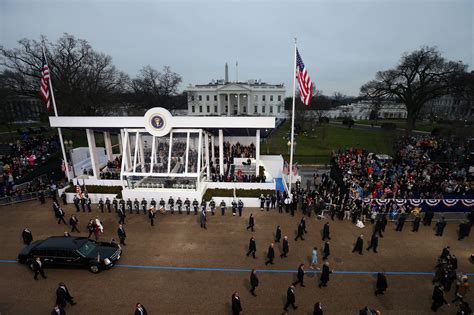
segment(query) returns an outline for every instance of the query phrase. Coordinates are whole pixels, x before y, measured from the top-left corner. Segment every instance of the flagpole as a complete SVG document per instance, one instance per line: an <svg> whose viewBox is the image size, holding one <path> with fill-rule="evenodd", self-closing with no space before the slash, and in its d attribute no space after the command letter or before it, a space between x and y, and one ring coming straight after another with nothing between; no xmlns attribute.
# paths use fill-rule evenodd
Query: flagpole
<svg viewBox="0 0 474 315"><path fill-rule="evenodd" d="M63 140L61 128L57 127L58 131L59 139L65 167L66 174L69 182L72 180L70 176L69 167ZM58 117L58 114L55 100L53 87L52 82L52 71L50 70L49 86L53 105L54 112L56 117ZM48 64L46 53L45 54L44 42L42 42L42 48L44 59L45 57L46 64Z"/></svg>
<svg viewBox="0 0 474 315"><path fill-rule="evenodd" d="M297 49L296 44L297 40L295 36L294 41L295 41L294 46L294 56L293 77L293 90L292 111L291 130L290 151L290 155L289 176L289 194L291 195L292 178L293 168L293 162L294 132L294 128L295 108L295 104L296 82L296 51Z"/></svg>

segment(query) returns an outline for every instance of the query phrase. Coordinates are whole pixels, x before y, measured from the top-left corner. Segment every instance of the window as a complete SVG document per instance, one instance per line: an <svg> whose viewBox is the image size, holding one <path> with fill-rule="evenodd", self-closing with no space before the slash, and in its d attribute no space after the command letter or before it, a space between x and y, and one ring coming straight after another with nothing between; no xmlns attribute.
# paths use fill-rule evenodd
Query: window
<svg viewBox="0 0 474 315"><path fill-rule="evenodd" d="M265 95L262 95L262 101L265 101L266 98Z"/></svg>
<svg viewBox="0 0 474 315"><path fill-rule="evenodd" d="M199 106L199 112L202 113L202 106Z"/></svg>
<svg viewBox="0 0 474 315"><path fill-rule="evenodd" d="M281 95L278 95L278 101L281 101Z"/></svg>
<svg viewBox="0 0 474 315"><path fill-rule="evenodd" d="M254 113L258 113L258 107L256 104L254 107Z"/></svg>
<svg viewBox="0 0 474 315"><path fill-rule="evenodd" d="M258 95L255 95L254 100L257 101L258 101Z"/></svg>
<svg viewBox="0 0 474 315"><path fill-rule="evenodd" d="M243 106L243 113L246 113L247 111L247 110L246 106Z"/></svg>
<svg viewBox="0 0 474 315"><path fill-rule="evenodd" d="M206 95L206 101L210 101L210 96L208 95Z"/></svg>
<svg viewBox="0 0 474 315"><path fill-rule="evenodd" d="M270 95L270 101L273 101L273 95Z"/></svg>
<svg viewBox="0 0 474 315"><path fill-rule="evenodd" d="M225 101L228 101L228 95L226 93L225 97Z"/></svg>
<svg viewBox="0 0 474 315"><path fill-rule="evenodd" d="M192 106L191 109L192 113L196 112L195 111L195 106Z"/></svg>
<svg viewBox="0 0 474 315"><path fill-rule="evenodd" d="M97 246L95 243L89 240L87 240L78 250L78 252L84 256L86 256L92 252Z"/></svg>
<svg viewBox="0 0 474 315"><path fill-rule="evenodd" d="M207 106L206 110L207 108L207 113L211 112L210 111L210 107L208 104Z"/></svg>
<svg viewBox="0 0 474 315"><path fill-rule="evenodd" d="M214 95L214 101L217 101L217 95Z"/></svg>
<svg viewBox="0 0 474 315"><path fill-rule="evenodd" d="M270 106L269 108L269 112L272 113L273 113L273 106Z"/></svg>
<svg viewBox="0 0 474 315"><path fill-rule="evenodd" d="M199 95L199 101L202 101L202 95Z"/></svg>
<svg viewBox="0 0 474 315"><path fill-rule="evenodd" d="M191 101L194 101L195 99L193 94L191 97Z"/></svg>
<svg viewBox="0 0 474 315"><path fill-rule="evenodd" d="M216 104L214 107L214 112L217 113L218 112L218 108Z"/></svg>
<svg viewBox="0 0 474 315"><path fill-rule="evenodd" d="M265 113L265 105L262 105L262 113Z"/></svg>

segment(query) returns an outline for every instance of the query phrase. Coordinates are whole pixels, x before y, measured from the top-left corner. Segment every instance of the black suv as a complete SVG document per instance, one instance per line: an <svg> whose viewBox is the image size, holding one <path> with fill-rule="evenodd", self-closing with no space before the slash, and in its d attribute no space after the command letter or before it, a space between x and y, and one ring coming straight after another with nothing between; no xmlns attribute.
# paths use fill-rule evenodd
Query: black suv
<svg viewBox="0 0 474 315"><path fill-rule="evenodd" d="M23 249L18 256L18 262L24 264L31 264L35 258L40 257L45 266L72 266L87 267L93 273L97 273L102 270L110 268L120 260L121 248L117 244L106 242L97 242L84 237L74 237L54 236L44 240L38 240Z"/></svg>

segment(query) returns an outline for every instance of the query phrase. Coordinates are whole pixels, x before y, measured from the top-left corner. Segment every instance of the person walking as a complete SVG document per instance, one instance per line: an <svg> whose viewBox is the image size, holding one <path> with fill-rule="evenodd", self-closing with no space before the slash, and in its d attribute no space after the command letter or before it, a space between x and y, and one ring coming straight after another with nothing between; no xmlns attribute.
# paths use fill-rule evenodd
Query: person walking
<svg viewBox="0 0 474 315"><path fill-rule="evenodd" d="M370 251L368 250L373 249L373 252L376 253L377 253L378 240L378 236L375 234L373 234L371 238L370 244L368 248L365 250Z"/></svg>
<svg viewBox="0 0 474 315"><path fill-rule="evenodd" d="M66 315L66 312L60 307L58 306L60 305L55 305L53 309L50 314L53 315Z"/></svg>
<svg viewBox="0 0 474 315"><path fill-rule="evenodd" d="M445 300L444 295L444 287L440 284L435 286L433 291L432 298L433 302L431 308L431 309L433 312L437 312L437 311L443 304L447 304L449 307L449 303Z"/></svg>
<svg viewBox="0 0 474 315"><path fill-rule="evenodd" d="M288 289L287 292L287 296L286 303L283 310L288 311L288 306L289 308L290 304L295 311L298 307L295 304L295 288L292 284Z"/></svg>
<svg viewBox="0 0 474 315"><path fill-rule="evenodd" d="M117 230L117 232L120 242L120 244L125 246L126 233L124 228L122 224L119 224L119 226Z"/></svg>
<svg viewBox="0 0 474 315"><path fill-rule="evenodd" d="M32 233L30 229L27 227L23 230L22 234L22 238L25 245L30 245L33 239Z"/></svg>
<svg viewBox="0 0 474 315"><path fill-rule="evenodd" d="M56 216L58 220L58 224L60 224L62 222L66 225L67 225L66 221L64 219L65 213L63 209L59 207L58 207L56 212Z"/></svg>
<svg viewBox="0 0 474 315"><path fill-rule="evenodd" d="M118 214L119 218L119 222L117 223L121 224L125 224L126 213L125 209L121 204L119 207Z"/></svg>
<svg viewBox="0 0 474 315"><path fill-rule="evenodd" d="M274 249L274 243L271 243L269 246L267 254L267 259L268 259L265 263L265 265L271 264L275 264L274 263L273 261L275 256Z"/></svg>
<svg viewBox="0 0 474 315"><path fill-rule="evenodd" d="M255 257L256 249L256 241L254 237L252 236L249 242L249 250L246 255L249 256L251 253L253 257L255 260L256 256Z"/></svg>
<svg viewBox="0 0 474 315"><path fill-rule="evenodd" d="M442 216L437 222L435 226L436 231L435 235L438 236L442 236L444 231L444 229L446 226L446 222L444 216Z"/></svg>
<svg viewBox="0 0 474 315"><path fill-rule="evenodd" d="M206 229L207 231L207 227L206 225L207 221L207 217L206 210L204 209L201 210L200 221L200 227Z"/></svg>
<svg viewBox="0 0 474 315"><path fill-rule="evenodd" d="M317 247L314 247L311 254L311 261L310 268L313 269L316 267L319 271L319 268L317 267L318 261L318 254Z"/></svg>
<svg viewBox="0 0 474 315"><path fill-rule="evenodd" d="M226 204L224 200L222 200L220 204L221 212L221 216L224 216L225 214Z"/></svg>
<svg viewBox="0 0 474 315"><path fill-rule="evenodd" d="M237 315L241 314L242 310L243 310L241 304L240 298L238 292L234 292L232 295L232 313L233 315Z"/></svg>
<svg viewBox="0 0 474 315"><path fill-rule="evenodd" d="M149 216L151 226L154 226L154 220L156 215L154 207L151 207L148 211L148 218Z"/></svg>
<svg viewBox="0 0 474 315"><path fill-rule="evenodd" d="M304 277L305 273L304 268L304 264L300 264L298 268L297 275L297 281L293 282L293 286L295 286L299 283L301 287L305 287L304 282Z"/></svg>
<svg viewBox="0 0 474 315"><path fill-rule="evenodd" d="M87 225L87 229L89 233L88 238L89 238L94 234L96 229L95 224L93 219L90 219L89 223Z"/></svg>
<svg viewBox="0 0 474 315"><path fill-rule="evenodd" d="M57 290L56 288L56 304L60 307L64 309L66 306L68 302L71 306L76 304L76 303L73 298L69 292L68 288L66 286L63 282L59 282Z"/></svg>
<svg viewBox="0 0 474 315"><path fill-rule="evenodd" d="M465 274L464 276L462 276L460 280L457 281L457 288L454 301L453 299L452 302L452 303L456 303L458 301L462 302L466 295L468 290L469 290L469 285L468 278Z"/></svg>
<svg viewBox="0 0 474 315"><path fill-rule="evenodd" d="M354 247L352 253L357 252L361 255L363 254L363 234L361 234L357 239Z"/></svg>
<svg viewBox="0 0 474 315"><path fill-rule="evenodd" d="M421 220L421 218L419 214L417 214L413 222L413 227L412 232L418 232Z"/></svg>
<svg viewBox="0 0 474 315"><path fill-rule="evenodd" d="M304 235L304 231L303 224L301 222L298 224L297 231L297 235L294 240L297 241L298 237L299 238L302 240L304 240L303 235Z"/></svg>
<svg viewBox="0 0 474 315"><path fill-rule="evenodd" d="M244 205L243 201L240 198L238 201L238 209L239 215L241 218L242 214L242 213Z"/></svg>
<svg viewBox="0 0 474 315"><path fill-rule="evenodd" d="M399 218L398 219L396 230L397 231L401 232L403 228L405 221L406 221L406 217L405 213L401 213Z"/></svg>
<svg viewBox="0 0 474 315"><path fill-rule="evenodd" d="M334 272L330 270L329 267L329 262L325 262L323 265L321 274L319 288L326 287L329 280L329 275Z"/></svg>
<svg viewBox="0 0 474 315"><path fill-rule="evenodd" d="M458 240L460 240L464 239L464 238L469 236L471 228L471 223L468 221L466 221L459 224L459 234Z"/></svg>
<svg viewBox="0 0 474 315"><path fill-rule="evenodd" d="M71 227L71 232L77 231L75 232L79 233L80 233L80 232L77 227L79 221L75 215L74 214L72 215L71 216L69 220L69 224Z"/></svg>
<svg viewBox="0 0 474 315"><path fill-rule="evenodd" d="M134 315L148 315L148 314L144 306L140 303L136 303L136 307Z"/></svg>
<svg viewBox="0 0 474 315"><path fill-rule="evenodd" d="M286 236L284 236L282 247L282 254L280 256L281 258L286 257L287 257L287 255L289 251L289 244L288 237Z"/></svg>
<svg viewBox="0 0 474 315"><path fill-rule="evenodd" d="M252 213L251 212L248 222L247 230L251 229L252 232L254 232L254 227L255 223L254 218Z"/></svg>
<svg viewBox="0 0 474 315"><path fill-rule="evenodd" d="M313 314L314 315L323 315L323 311L322 304L319 302L318 302L314 305Z"/></svg>
<svg viewBox="0 0 474 315"><path fill-rule="evenodd" d="M328 223L327 221L324 225L323 229L323 233L322 240L324 241L332 239L330 237L329 221Z"/></svg>
<svg viewBox="0 0 474 315"><path fill-rule="evenodd" d="M376 287L375 296L376 296L379 294L383 295L386 290L387 290L388 286L386 277L384 273L380 272L377 275Z"/></svg>
<svg viewBox="0 0 474 315"><path fill-rule="evenodd" d="M323 260L327 260L327 258L328 258L330 254L330 250L329 241L327 241L324 243L323 254Z"/></svg>
<svg viewBox="0 0 474 315"><path fill-rule="evenodd" d="M34 272L34 279L37 280L38 280L38 275L41 274L42 278L45 279L47 278L44 272L43 267L43 263L42 263L40 258L38 257L37 257L32 264L31 267Z"/></svg>
<svg viewBox="0 0 474 315"><path fill-rule="evenodd" d="M255 293L256 286L257 288L259 284L259 280L257 276L256 271L255 269L252 269L250 277L251 290L250 291L253 296L258 296Z"/></svg>
<svg viewBox="0 0 474 315"><path fill-rule="evenodd" d="M279 225L278 225L276 229L275 236L275 243L279 243L281 238L281 229Z"/></svg>

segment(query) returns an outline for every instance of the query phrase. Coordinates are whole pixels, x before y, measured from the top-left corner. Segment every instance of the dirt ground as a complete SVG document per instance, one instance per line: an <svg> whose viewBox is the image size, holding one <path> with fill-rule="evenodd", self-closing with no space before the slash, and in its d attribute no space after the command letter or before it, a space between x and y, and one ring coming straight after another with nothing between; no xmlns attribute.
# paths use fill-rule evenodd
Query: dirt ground
<svg viewBox="0 0 474 315"><path fill-rule="evenodd" d="M294 217L274 211L264 212L254 209L245 209L242 217L232 217L230 210L223 218L220 214L209 216L207 231L200 228L197 215L157 215L156 225L151 227L146 215L127 215L127 239L119 265L97 275L81 269L45 269L47 279L34 280L32 272L25 266L6 261L0 262L0 314L49 314L55 302L55 292L58 282L65 282L78 305L65 307L67 314L133 314L136 301L142 303L150 314L231 314L231 295L235 290L240 293L244 314L282 314L288 286L296 279L296 269L300 263L308 264L312 247L322 248L321 229L326 220L307 219L307 234L304 241L294 241L297 224L301 218L301 212ZM365 248L373 226L369 224L363 230L346 221L331 221L331 254L329 261L334 271L327 288L318 289L319 274L306 274L304 287L296 286L296 303L299 307L296 311L290 310L290 314L311 314L315 303L322 302L325 314L355 314L366 305L380 310L382 314L430 314L432 287L430 275L404 273L387 276L389 288L385 295L374 297L375 276L371 274L349 274L345 271L364 272L431 272L443 247L450 245L459 262L459 271L474 273L474 266L467 259L474 250L473 236L457 242L457 224L448 224L443 237L435 237L432 228L421 226L419 233L411 233L411 223L406 224L403 232L395 232L393 223L388 224L384 237L379 240L378 254L365 251L362 256L350 252L359 233L365 234ZM30 202L0 208L0 260L14 260L23 246L20 234L26 226L31 228L35 240L61 234L70 228L55 222L50 200L46 205ZM99 215L104 224L105 232L101 239L108 241L116 235L118 218L114 213L100 214L95 207L92 213L78 213L80 235L87 236L85 227L89 218ZM280 259L281 246L275 245L276 258L274 266L264 266L266 251L273 238L276 225L281 225L283 235L290 237L290 251L288 259ZM257 297L250 296L249 269L258 269L260 284L256 291ZM251 234L257 238L257 260L245 255ZM254 214L256 225L255 233L247 231L246 226L250 211ZM226 270L179 270L160 267L221 268ZM444 305L438 312L442 314L455 314L457 307ZM66 221L75 210L71 204L64 208L66 212ZM470 291L467 301L474 306L474 292ZM453 289L444 295L449 302L454 296Z"/></svg>

